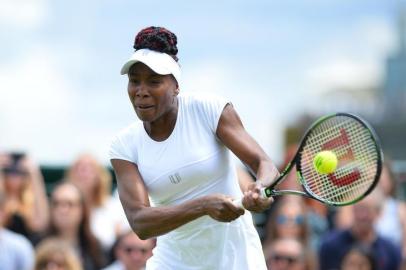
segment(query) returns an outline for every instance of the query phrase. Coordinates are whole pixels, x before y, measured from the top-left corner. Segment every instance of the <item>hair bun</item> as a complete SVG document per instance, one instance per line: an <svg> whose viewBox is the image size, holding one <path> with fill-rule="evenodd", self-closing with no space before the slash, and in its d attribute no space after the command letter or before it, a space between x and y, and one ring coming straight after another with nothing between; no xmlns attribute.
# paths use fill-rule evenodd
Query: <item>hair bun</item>
<svg viewBox="0 0 406 270"><path fill-rule="evenodd" d="M134 45L134 49L138 50L141 49L148 49L168 54L172 56L176 61L178 60L176 56L178 52L177 45L177 38L175 34L163 27L156 27L152 26L142 30L136 35Z"/></svg>

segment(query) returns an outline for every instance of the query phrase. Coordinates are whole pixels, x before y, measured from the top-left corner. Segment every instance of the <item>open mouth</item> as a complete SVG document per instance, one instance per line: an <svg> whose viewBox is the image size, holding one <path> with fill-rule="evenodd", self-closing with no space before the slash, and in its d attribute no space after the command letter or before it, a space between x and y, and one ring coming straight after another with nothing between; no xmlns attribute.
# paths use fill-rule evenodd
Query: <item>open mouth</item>
<svg viewBox="0 0 406 270"><path fill-rule="evenodd" d="M154 107L153 105L139 105L136 107L140 110L146 110L150 109Z"/></svg>

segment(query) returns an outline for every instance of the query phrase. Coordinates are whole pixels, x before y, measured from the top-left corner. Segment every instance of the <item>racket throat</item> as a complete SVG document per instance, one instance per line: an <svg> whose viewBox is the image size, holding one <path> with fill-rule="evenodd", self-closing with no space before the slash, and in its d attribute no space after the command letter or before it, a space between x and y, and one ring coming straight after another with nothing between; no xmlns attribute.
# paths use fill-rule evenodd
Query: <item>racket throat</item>
<svg viewBox="0 0 406 270"><path fill-rule="evenodd" d="M284 195L298 195L302 196L311 197L311 196L304 192L299 191L295 190L278 190L264 189L263 192L264 196L268 197L272 197Z"/></svg>

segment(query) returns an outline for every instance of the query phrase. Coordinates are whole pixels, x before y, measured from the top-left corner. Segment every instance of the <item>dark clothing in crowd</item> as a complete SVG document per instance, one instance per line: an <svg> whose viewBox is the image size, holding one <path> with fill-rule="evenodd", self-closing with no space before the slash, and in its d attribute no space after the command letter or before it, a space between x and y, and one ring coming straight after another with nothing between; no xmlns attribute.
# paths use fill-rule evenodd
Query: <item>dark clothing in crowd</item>
<svg viewBox="0 0 406 270"><path fill-rule="evenodd" d="M332 270L339 269L344 256L357 241L352 234L350 230L343 230L341 231L334 231L326 235L322 241L319 254L320 270ZM378 235L377 237L370 247L374 255L377 266L377 269L384 270L398 270L401 263L401 253L400 248L394 245L388 240Z"/></svg>

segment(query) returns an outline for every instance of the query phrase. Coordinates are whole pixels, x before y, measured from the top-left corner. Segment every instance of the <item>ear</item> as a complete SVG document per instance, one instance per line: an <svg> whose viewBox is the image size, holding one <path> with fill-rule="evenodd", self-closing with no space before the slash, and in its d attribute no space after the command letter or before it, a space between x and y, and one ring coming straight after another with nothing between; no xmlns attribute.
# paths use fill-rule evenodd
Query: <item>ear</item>
<svg viewBox="0 0 406 270"><path fill-rule="evenodd" d="M179 93L180 92L179 85L180 84L176 83L176 87L174 91L174 95L177 96Z"/></svg>

